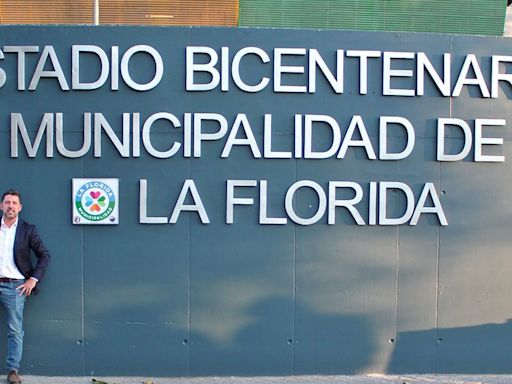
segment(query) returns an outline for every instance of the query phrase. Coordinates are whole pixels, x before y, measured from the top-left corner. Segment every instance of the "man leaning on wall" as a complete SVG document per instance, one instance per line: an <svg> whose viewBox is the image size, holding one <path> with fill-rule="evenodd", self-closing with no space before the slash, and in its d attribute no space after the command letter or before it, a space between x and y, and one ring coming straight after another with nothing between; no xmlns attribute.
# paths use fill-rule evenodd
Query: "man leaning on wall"
<svg viewBox="0 0 512 384"><path fill-rule="evenodd" d="M7 380L10 384L22 383L18 373L21 362L23 346L23 312L26 298L31 295L38 294L38 284L43 277L50 260L50 254L41 239L34 225L30 224L18 217L22 209L22 202L21 195L15 190L9 190L3 193L0 208L2 215L0 226L0 304L4 310L7 322L7 354L6 361L8 373ZM37 259L35 267L31 261L31 249Z"/></svg>

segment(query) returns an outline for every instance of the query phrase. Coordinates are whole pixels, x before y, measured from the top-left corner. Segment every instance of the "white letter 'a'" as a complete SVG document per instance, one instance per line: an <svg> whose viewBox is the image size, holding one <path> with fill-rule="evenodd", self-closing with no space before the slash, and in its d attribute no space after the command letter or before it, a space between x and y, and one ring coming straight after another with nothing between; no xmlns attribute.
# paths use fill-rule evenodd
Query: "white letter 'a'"
<svg viewBox="0 0 512 384"><path fill-rule="evenodd" d="M437 214L439 221L443 227L448 225L447 220L440 201L433 183L426 183L422 191L410 223L410 225L416 225L422 213L433 213ZM432 207L425 207L426 199L430 194L433 205Z"/></svg>
<svg viewBox="0 0 512 384"><path fill-rule="evenodd" d="M196 211L199 215L203 224L209 224L210 222L203 204L197 189L193 180L188 179L184 183L180 194L174 209L172 213L170 218L169 223L173 224L176 223L178 218L181 211ZM184 203L189 191L190 191L191 196L194 203L192 204L184 204Z"/></svg>

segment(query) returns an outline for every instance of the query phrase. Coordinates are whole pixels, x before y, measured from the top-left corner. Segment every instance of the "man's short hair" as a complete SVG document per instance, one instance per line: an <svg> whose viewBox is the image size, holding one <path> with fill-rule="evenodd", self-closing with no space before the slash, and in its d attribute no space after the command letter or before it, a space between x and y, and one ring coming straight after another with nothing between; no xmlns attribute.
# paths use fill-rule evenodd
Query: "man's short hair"
<svg viewBox="0 0 512 384"><path fill-rule="evenodd" d="M2 196L2 203L4 200L5 196L9 195L13 195L18 197L21 205L22 201L21 195L17 190L11 189L6 191L5 191Z"/></svg>

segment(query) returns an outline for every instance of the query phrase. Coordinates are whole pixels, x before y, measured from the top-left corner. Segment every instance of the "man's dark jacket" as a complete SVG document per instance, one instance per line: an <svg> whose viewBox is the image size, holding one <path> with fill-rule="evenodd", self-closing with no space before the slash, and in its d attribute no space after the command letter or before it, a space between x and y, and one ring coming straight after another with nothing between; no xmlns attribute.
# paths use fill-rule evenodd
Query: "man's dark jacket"
<svg viewBox="0 0 512 384"><path fill-rule="evenodd" d="M13 249L15 263L19 271L23 274L26 279L33 277L37 279L40 282L43 279L45 271L50 261L50 255L39 235L35 226L24 221L18 218L18 223L15 236L14 251ZM33 264L31 260L30 250L32 250L37 259L35 266ZM37 294L39 290L39 283L34 287L33 294Z"/></svg>

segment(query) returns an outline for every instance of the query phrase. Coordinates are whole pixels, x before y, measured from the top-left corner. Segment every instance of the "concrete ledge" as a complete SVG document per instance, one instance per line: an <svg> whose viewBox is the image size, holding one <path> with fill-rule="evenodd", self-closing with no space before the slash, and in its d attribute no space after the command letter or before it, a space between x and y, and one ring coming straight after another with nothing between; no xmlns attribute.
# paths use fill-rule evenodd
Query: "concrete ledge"
<svg viewBox="0 0 512 384"><path fill-rule="evenodd" d="M348 376L296 376L274 377L229 377L161 378L139 377L60 377L38 376L22 376L23 384L275 384L279 383L290 384L320 384L324 383L337 384L442 384L512 384L512 375L406 375L400 376L376 374Z"/></svg>

